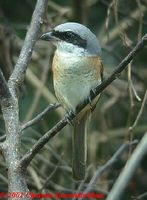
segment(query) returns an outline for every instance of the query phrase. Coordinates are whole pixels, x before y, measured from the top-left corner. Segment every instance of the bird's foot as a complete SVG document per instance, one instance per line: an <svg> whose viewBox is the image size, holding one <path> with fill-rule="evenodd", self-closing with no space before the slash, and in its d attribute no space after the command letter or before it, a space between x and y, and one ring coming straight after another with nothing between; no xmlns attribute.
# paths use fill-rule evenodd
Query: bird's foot
<svg viewBox="0 0 147 200"><path fill-rule="evenodd" d="M93 98L93 97L95 94L95 89L91 89L90 92L89 99L89 103L91 111L93 111L94 110L96 106L92 104Z"/></svg>
<svg viewBox="0 0 147 200"><path fill-rule="evenodd" d="M73 125L72 120L75 116L75 113L74 112L70 110L70 112L69 110L66 114L66 118L69 125Z"/></svg>

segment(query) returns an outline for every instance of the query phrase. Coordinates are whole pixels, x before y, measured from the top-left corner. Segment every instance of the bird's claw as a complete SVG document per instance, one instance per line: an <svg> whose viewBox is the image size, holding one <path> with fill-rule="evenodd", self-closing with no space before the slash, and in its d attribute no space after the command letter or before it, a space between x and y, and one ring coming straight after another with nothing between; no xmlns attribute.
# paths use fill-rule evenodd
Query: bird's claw
<svg viewBox="0 0 147 200"><path fill-rule="evenodd" d="M67 123L70 125L74 125L72 123L72 120L75 116L74 112L70 110L70 112L69 110L66 114Z"/></svg>
<svg viewBox="0 0 147 200"><path fill-rule="evenodd" d="M95 96L95 91L96 90L92 89L91 88L89 97L88 100L89 98L89 103L91 111L93 111L95 109L95 105L92 104L92 100L93 102L92 98L94 94Z"/></svg>

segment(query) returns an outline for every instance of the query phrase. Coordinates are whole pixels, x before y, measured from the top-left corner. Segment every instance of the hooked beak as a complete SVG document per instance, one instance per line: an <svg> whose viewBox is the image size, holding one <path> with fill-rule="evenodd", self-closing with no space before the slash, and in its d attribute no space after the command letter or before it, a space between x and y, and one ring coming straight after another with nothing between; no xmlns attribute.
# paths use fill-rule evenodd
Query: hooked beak
<svg viewBox="0 0 147 200"><path fill-rule="evenodd" d="M41 39L47 41L52 41L56 38L52 35L52 31L48 32L47 32L41 35L40 38Z"/></svg>

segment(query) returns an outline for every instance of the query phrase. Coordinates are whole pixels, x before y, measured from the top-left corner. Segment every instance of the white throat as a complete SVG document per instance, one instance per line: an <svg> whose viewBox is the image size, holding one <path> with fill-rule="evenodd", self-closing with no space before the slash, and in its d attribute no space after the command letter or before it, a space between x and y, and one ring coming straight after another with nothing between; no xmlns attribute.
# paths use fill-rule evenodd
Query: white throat
<svg viewBox="0 0 147 200"><path fill-rule="evenodd" d="M54 45L57 47L57 50L55 51L66 54L71 54L69 55L73 54L75 56L81 56L88 55L88 54L87 50L83 48L76 45L71 44L73 43L68 43L63 41L62 42L58 42Z"/></svg>

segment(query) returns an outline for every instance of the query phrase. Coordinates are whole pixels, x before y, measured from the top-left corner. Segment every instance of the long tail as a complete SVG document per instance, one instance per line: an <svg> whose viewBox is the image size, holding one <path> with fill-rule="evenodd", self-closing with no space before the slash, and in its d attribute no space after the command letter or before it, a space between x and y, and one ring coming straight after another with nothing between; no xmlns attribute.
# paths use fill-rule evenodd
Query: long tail
<svg viewBox="0 0 147 200"><path fill-rule="evenodd" d="M76 180L83 180L85 177L86 164L87 156L87 133L86 129L87 115L86 115L82 117L82 118L79 122L75 121L74 123L73 138L73 162L72 166L73 170L73 178Z"/></svg>

